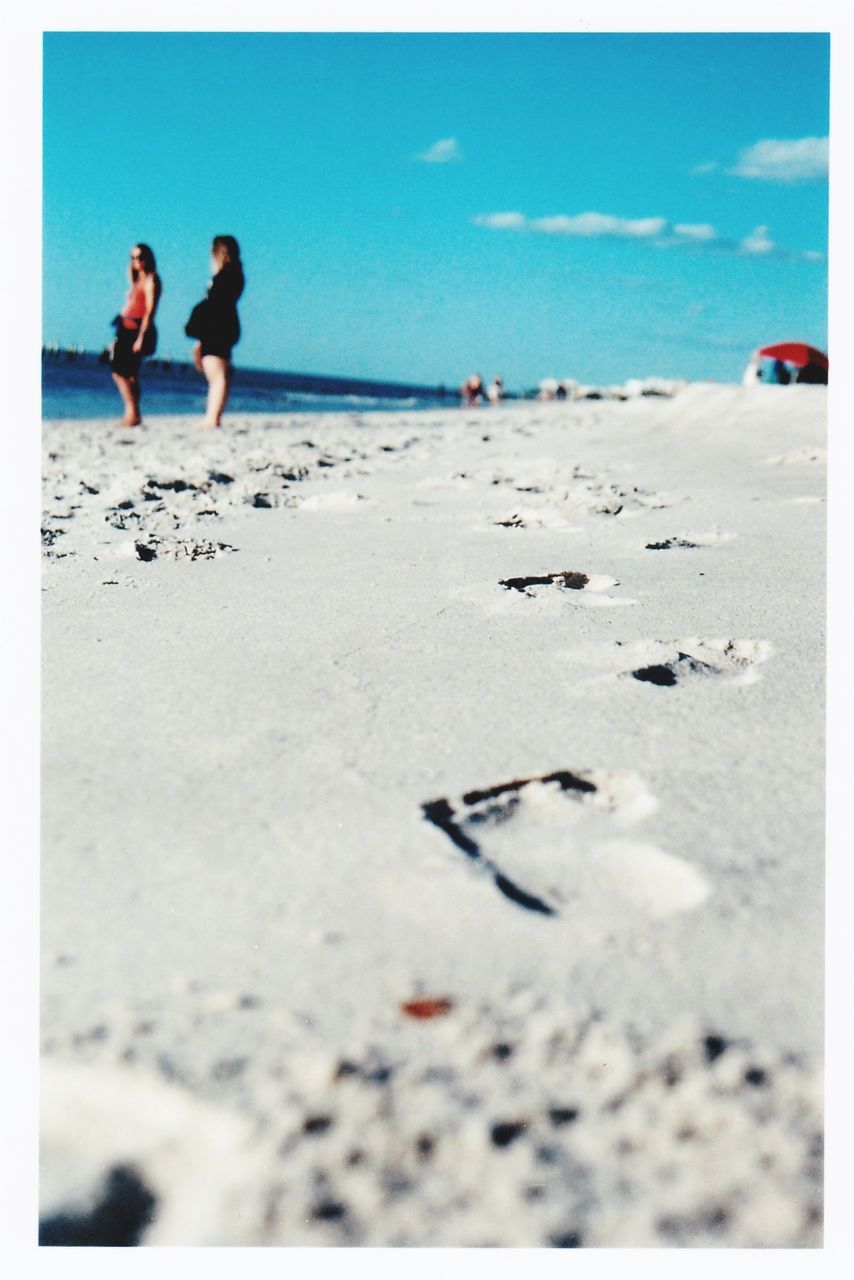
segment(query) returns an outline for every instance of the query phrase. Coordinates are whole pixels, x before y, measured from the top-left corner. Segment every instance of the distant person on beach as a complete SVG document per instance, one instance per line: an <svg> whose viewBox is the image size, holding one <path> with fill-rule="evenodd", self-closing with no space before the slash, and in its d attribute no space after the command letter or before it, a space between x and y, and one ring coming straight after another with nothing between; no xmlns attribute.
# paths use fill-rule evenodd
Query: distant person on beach
<svg viewBox="0 0 854 1280"><path fill-rule="evenodd" d="M231 360L232 348L239 340L241 331L236 305L243 292L245 283L238 242L233 236L220 235L214 238L212 248L213 275L205 299L194 308L185 328L187 336L198 339L193 354L195 367L207 378L208 388L206 415L201 426L218 428L228 397L232 374Z"/></svg>
<svg viewBox="0 0 854 1280"><path fill-rule="evenodd" d="M120 425L130 427L139 425L141 421L139 371L142 358L153 354L156 348L157 336L154 317L162 290L152 249L144 243L138 243L131 250L129 272L130 286L123 309L113 320L116 333L110 352L110 365L113 377L125 407L125 415Z"/></svg>
<svg viewBox="0 0 854 1280"><path fill-rule="evenodd" d="M504 396L504 391L503 380L500 375L496 375L487 389L487 397L491 405L496 405L500 403Z"/></svg>
<svg viewBox="0 0 854 1280"><path fill-rule="evenodd" d="M799 384L828 385L828 370L817 363L810 362L799 369L795 381Z"/></svg>
<svg viewBox="0 0 854 1280"><path fill-rule="evenodd" d="M484 388L481 375L478 373L470 376L464 383L461 389L461 394L464 404L468 406L475 406L480 405L484 395Z"/></svg>
<svg viewBox="0 0 854 1280"><path fill-rule="evenodd" d="M791 375L786 365L782 360L776 359L773 363L768 381L781 385L788 385L791 380Z"/></svg>

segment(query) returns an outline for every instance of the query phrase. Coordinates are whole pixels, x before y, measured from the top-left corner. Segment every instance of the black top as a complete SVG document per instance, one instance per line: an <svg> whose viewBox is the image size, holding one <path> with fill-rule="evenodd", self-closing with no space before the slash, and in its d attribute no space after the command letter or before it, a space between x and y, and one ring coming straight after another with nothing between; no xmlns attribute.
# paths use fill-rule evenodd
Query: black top
<svg viewBox="0 0 854 1280"><path fill-rule="evenodd" d="M239 341L241 331L237 311L237 303L244 289L245 280L240 264L228 263L211 279L206 298L194 308L185 330L188 336L200 339L204 347L212 347L221 351L227 351Z"/></svg>
<svg viewBox="0 0 854 1280"><path fill-rule="evenodd" d="M237 311L237 303L244 289L245 282L242 269L239 264L228 263L213 278L208 290L205 312L205 340L223 341L229 345L236 344L240 336L240 326Z"/></svg>

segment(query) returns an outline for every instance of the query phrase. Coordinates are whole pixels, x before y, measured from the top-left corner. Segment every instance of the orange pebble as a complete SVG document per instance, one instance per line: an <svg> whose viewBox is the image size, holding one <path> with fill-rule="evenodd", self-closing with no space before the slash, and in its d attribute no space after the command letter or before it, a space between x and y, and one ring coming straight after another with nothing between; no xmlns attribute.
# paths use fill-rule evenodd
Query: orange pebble
<svg viewBox="0 0 854 1280"><path fill-rule="evenodd" d="M452 1001L445 998L422 998L404 1002L401 1006L402 1012L411 1017L418 1019L428 1019L446 1015L453 1007Z"/></svg>

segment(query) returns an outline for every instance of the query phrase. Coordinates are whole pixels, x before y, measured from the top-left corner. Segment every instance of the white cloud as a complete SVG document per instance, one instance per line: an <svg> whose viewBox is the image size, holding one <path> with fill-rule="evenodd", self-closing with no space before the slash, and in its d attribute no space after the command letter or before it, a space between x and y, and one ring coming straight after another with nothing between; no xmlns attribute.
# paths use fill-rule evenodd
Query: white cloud
<svg viewBox="0 0 854 1280"><path fill-rule="evenodd" d="M500 229L522 230L527 226L527 220L523 214L516 212L497 212L492 214L476 215L472 221L477 225L502 230Z"/></svg>
<svg viewBox="0 0 854 1280"><path fill-rule="evenodd" d="M665 229L667 224L664 218L653 217L639 220L619 220L620 225L614 234L635 237L646 237L658 235Z"/></svg>
<svg viewBox="0 0 854 1280"><path fill-rule="evenodd" d="M555 215L532 220L528 225L531 230L542 233L587 237L646 237L660 234L667 224L663 218L649 218L637 220L629 220L594 212L586 212L575 216Z"/></svg>
<svg viewBox="0 0 854 1280"><path fill-rule="evenodd" d="M729 172L741 177L781 182L793 182L826 177L828 172L828 138L809 137L796 140L761 140L741 153L737 165Z"/></svg>
<svg viewBox="0 0 854 1280"><path fill-rule="evenodd" d="M768 226L761 225L740 240L721 237L713 225L706 223L671 223L663 217L651 217L633 220L595 212L587 212L574 215L558 214L532 219L517 210L477 214L471 221L476 225L498 231L525 232L544 235L584 238L612 238L647 241L659 249L676 248L740 255L769 256L780 260L823 261L824 255L815 251L793 251L778 247L768 234Z"/></svg>
<svg viewBox="0 0 854 1280"><path fill-rule="evenodd" d="M740 243L739 247L742 252L750 254L760 255L769 253L775 250L774 242L769 239L767 233L767 227L760 226L749 236L744 238Z"/></svg>
<svg viewBox="0 0 854 1280"><path fill-rule="evenodd" d="M691 170L692 175L704 175L716 171L719 167L718 163L714 161L710 161L696 165Z"/></svg>
<svg viewBox="0 0 854 1280"><path fill-rule="evenodd" d="M673 230L676 235L692 241L703 241L708 242L717 239L717 233L714 227L709 224L675 224Z"/></svg>
<svg viewBox="0 0 854 1280"><path fill-rule="evenodd" d="M455 138L440 139L416 158L427 163L442 164L462 160L462 154Z"/></svg>

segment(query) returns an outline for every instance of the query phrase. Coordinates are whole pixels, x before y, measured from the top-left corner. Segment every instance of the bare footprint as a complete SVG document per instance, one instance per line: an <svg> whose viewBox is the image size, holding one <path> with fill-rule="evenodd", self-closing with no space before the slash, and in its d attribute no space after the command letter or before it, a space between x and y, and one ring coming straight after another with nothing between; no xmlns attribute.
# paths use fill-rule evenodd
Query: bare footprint
<svg viewBox="0 0 854 1280"><path fill-rule="evenodd" d="M358 492L347 490L338 490L333 492L313 494L301 499L299 505L300 511L325 511L334 512L338 511L347 512L357 507L364 509L378 505L375 500L367 498Z"/></svg>
<svg viewBox="0 0 854 1280"><path fill-rule="evenodd" d="M706 533L685 533L673 536L662 541L647 543L645 549L657 551L675 549L696 549L718 545L731 541L736 537L735 533L717 532L710 532Z"/></svg>
<svg viewBox="0 0 854 1280"><path fill-rule="evenodd" d="M629 517L645 513L650 510L659 510L673 505L674 501L670 496L632 486L626 486L610 483L608 484L591 484L585 487L589 496L589 510L601 515Z"/></svg>
<svg viewBox="0 0 854 1280"><path fill-rule="evenodd" d="M573 461L555 467L553 459L535 460L514 469L514 475L488 468L455 473L454 480L458 486L496 489L499 493L507 489L524 496L523 501L552 503L574 518L587 514L628 517L672 506L676 500L671 496L629 484L621 484L592 473L582 464Z"/></svg>
<svg viewBox="0 0 854 1280"><path fill-rule="evenodd" d="M509 590L514 590L529 596L535 595L532 588L553 585L563 589L576 590L601 590L609 586L618 585L615 579L601 577L595 578L578 571L566 570L543 575L502 579L499 584Z"/></svg>
<svg viewBox="0 0 854 1280"><path fill-rule="evenodd" d="M173 538L161 538L155 535L149 537L147 541L136 541L134 545L136 558L142 561L151 561L155 559L169 559L173 560L186 559L194 560L203 559L211 559L237 550L234 546L222 542L203 539Z"/></svg>
<svg viewBox="0 0 854 1280"><path fill-rule="evenodd" d="M826 461L827 454L823 447L815 446L805 446L792 450L784 454L766 459L767 465L794 465L806 463L822 463Z"/></svg>
<svg viewBox="0 0 854 1280"><path fill-rule="evenodd" d="M465 794L452 800L444 798L422 805L423 812L509 901L538 914L553 917L570 913L592 927L609 932L618 924L690 909L705 899L710 887L700 872L688 863L651 845L618 839L620 829L640 821L657 807L655 801L637 774L565 770L538 777L523 778Z"/></svg>
<svg viewBox="0 0 854 1280"><path fill-rule="evenodd" d="M621 674L634 680L662 687L671 687L693 678L724 678L731 684L746 685L755 683L761 678L755 668L771 656L773 649L768 641L728 639L704 639L694 637L674 642L641 642L628 646L622 646L629 661L638 664Z"/></svg>
<svg viewBox="0 0 854 1280"><path fill-rule="evenodd" d="M605 594L609 588L621 585L611 576L591 574L575 570L564 570L545 574L514 577L498 581L499 585L511 593L516 593L538 600L547 589L556 588L558 593L571 592L574 598L572 602L589 607L603 607L636 604L635 600L616 598Z"/></svg>
<svg viewBox="0 0 854 1280"><path fill-rule="evenodd" d="M509 514L503 518L492 520L488 522L495 527L507 529L519 529L530 528L579 532L581 527L573 523L568 516L566 507L556 505L538 507L518 506Z"/></svg>

